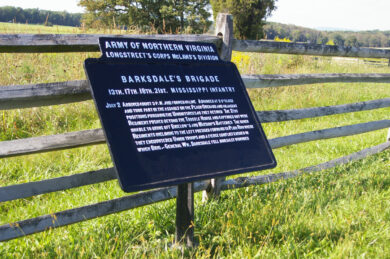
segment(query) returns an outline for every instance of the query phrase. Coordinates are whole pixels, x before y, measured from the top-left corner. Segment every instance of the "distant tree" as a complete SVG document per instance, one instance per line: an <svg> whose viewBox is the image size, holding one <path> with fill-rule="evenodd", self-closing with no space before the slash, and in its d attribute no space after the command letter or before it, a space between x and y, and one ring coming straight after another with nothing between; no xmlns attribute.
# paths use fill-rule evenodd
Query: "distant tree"
<svg viewBox="0 0 390 259"><path fill-rule="evenodd" d="M359 47L359 46L356 36L352 35L348 35L345 41L345 46L358 47Z"/></svg>
<svg viewBox="0 0 390 259"><path fill-rule="evenodd" d="M333 40L336 45L340 46L344 46L345 41L343 37L339 34L338 33L334 35Z"/></svg>
<svg viewBox="0 0 390 259"><path fill-rule="evenodd" d="M306 41L309 43L315 44L317 41L317 34L308 32L306 32L305 35Z"/></svg>
<svg viewBox="0 0 390 259"><path fill-rule="evenodd" d="M369 47L380 47L380 38L375 35L371 35L369 38Z"/></svg>
<svg viewBox="0 0 390 259"><path fill-rule="evenodd" d="M270 15L272 11L276 9L275 3L277 0L210 0L214 16L221 12L226 12L232 14L234 18L234 34L236 38L241 39L259 39L263 38L264 34L263 27L265 23L265 18Z"/></svg>
<svg viewBox="0 0 390 259"><path fill-rule="evenodd" d="M293 30L292 33L292 38L294 42L298 42L300 38L301 34L300 30Z"/></svg>
<svg viewBox="0 0 390 259"><path fill-rule="evenodd" d="M278 34L280 38L284 38L288 37L288 33L284 27L283 26L279 26L278 29Z"/></svg>
<svg viewBox="0 0 390 259"><path fill-rule="evenodd" d="M155 30L159 33L169 32L173 33L187 31L185 32L201 33L208 30L211 23L208 19L210 15L208 6L209 0L163 0L159 1L145 0L80 0L79 5L86 9L86 13L83 17L83 21L90 26L135 26L144 31L151 30Z"/></svg>
<svg viewBox="0 0 390 259"><path fill-rule="evenodd" d="M264 32L265 36L263 36L267 39L274 39L278 34L277 29L276 31L276 26L273 24L267 24L269 25L265 25L268 27L264 29Z"/></svg>
<svg viewBox="0 0 390 259"><path fill-rule="evenodd" d="M307 36L306 38L307 35L302 33L299 37L298 41L301 42L307 42L308 40Z"/></svg>
<svg viewBox="0 0 390 259"><path fill-rule="evenodd" d="M379 36L380 42L380 47L387 47L388 41L387 37L381 32L378 36Z"/></svg>
<svg viewBox="0 0 390 259"><path fill-rule="evenodd" d="M321 38L320 43L324 45L326 45L328 43L329 39L327 36L325 36Z"/></svg>

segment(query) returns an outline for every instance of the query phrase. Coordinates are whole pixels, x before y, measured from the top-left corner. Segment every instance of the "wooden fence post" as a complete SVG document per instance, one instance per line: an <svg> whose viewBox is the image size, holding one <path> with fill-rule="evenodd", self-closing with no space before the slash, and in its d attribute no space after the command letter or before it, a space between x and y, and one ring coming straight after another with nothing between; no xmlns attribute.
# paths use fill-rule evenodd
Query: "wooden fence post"
<svg viewBox="0 0 390 259"><path fill-rule="evenodd" d="M220 37L222 40L222 45L219 53L222 60L226 61L230 61L231 59L232 54L233 32L233 16L229 14L221 13L219 13L217 17L216 22L215 35Z"/></svg>
<svg viewBox="0 0 390 259"><path fill-rule="evenodd" d="M233 29L233 16L229 14L223 13L219 13L216 20L215 35L219 36L222 40L222 45L219 50L219 54L222 60L226 61L230 61L232 56ZM209 188L203 192L203 202L213 197L219 196L220 192L220 183L224 181L226 177L218 177L220 178L211 179L209 184Z"/></svg>

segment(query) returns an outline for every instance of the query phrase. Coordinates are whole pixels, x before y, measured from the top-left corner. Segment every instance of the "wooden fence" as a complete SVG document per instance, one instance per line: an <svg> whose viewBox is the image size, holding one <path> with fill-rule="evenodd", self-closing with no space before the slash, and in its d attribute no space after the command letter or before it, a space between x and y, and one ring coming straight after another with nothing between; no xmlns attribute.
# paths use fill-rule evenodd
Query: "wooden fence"
<svg viewBox="0 0 390 259"><path fill-rule="evenodd" d="M216 36L200 35L131 35L131 37L156 39L172 39L177 40L211 42L216 44L223 60L230 60L232 51L278 53L327 56L379 58L390 58L390 50L319 45L263 41L237 40L233 39L232 19L231 15L219 14L216 25ZM169 187L140 193L102 202L21 221L0 226L0 241L4 241L54 228L71 224L177 197L177 187ZM91 99L90 91L86 81L69 81L56 83L6 86L0 86L0 109L15 109L77 102ZM2 34L0 38L0 53L30 53L98 51L98 35L24 35ZM4 158L105 143L105 139L101 129L94 129L61 134L0 142L0 157ZM0 203L38 195L117 179L113 168L107 168L58 178L0 187ZM268 183L297 176L301 174L326 169L381 152L390 147L390 130L389 135L384 143L332 161L290 172L250 177L241 177L228 180L220 179L195 183L194 188L196 192L207 190L208 195L224 190ZM301 74L297 75L242 75L243 80L248 88L263 88L318 83L341 82L383 82L390 83L390 74ZM263 123L276 122L354 112L390 107L390 98L342 105L290 110L268 111L257 111L258 116ZM390 127L390 119L320 130L269 139L272 149L310 141L354 135ZM116 37L128 37L119 35L112 35Z"/></svg>

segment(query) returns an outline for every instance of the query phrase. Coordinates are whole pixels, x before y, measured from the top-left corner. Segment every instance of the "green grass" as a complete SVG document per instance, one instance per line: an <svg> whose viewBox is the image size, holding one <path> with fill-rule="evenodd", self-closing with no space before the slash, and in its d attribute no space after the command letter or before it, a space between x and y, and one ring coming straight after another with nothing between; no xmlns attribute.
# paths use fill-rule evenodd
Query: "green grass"
<svg viewBox="0 0 390 259"><path fill-rule="evenodd" d="M198 195L196 200L195 235L200 245L194 250L186 250L183 255L179 250L170 248L174 231L174 201L168 201L79 224L57 230L53 230L2 244L3 258L23 255L27 257L47 256L54 257L128 257L132 258L169 257L218 257L239 258L256 257L260 258L317 256L342 258L351 257L386 258L389 254L388 244L390 237L390 194L389 190L390 178L388 173L389 161L389 151L346 166L276 183L252 187L222 193L220 200L201 205ZM113 188L110 184L103 187Z"/></svg>
<svg viewBox="0 0 390 259"><path fill-rule="evenodd" d="M335 258L354 257L383 258L390 257L390 199L389 150L358 162L280 182L224 192L219 200L203 204L198 193L195 202L195 237L199 244L197 249L181 251L171 247L174 237L175 201L167 201L6 242L0 244L0 258L39 257L80 258L169 258L173 257L220 258L329 257ZM0 161L0 186L4 186L68 175L113 166L106 145L93 146L5 159ZM300 108L333 105L385 98L390 96L390 84L334 83L273 88L248 91L256 110L270 110ZM87 129L100 128L100 123L91 100L81 103L17 110L1 111L0 128L0 140L18 139ZM0 54L0 85L25 84L85 79L81 63L88 57L98 57L99 53L72 53L68 54ZM104 183L8 202L0 203L0 225L124 196L116 180ZM241 73L389 73L390 67L366 65L362 62L345 64L321 57L263 54L233 54ZM274 150L279 166L272 170L244 174L255 175L288 171L324 162L384 142L387 130L378 131L349 137L307 143ZM390 108L288 122L263 124L266 134L271 138L308 131L377 120L389 119ZM0 24L0 31L7 33L79 33L81 29L7 24Z"/></svg>

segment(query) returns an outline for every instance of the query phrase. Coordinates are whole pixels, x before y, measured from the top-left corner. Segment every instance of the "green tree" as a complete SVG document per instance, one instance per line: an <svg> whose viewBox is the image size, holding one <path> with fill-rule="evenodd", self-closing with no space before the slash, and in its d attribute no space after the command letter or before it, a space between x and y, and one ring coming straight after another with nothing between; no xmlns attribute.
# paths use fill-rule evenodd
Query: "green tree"
<svg viewBox="0 0 390 259"><path fill-rule="evenodd" d="M376 35L372 34L369 38L369 47L380 47L380 38Z"/></svg>
<svg viewBox="0 0 390 259"><path fill-rule="evenodd" d="M211 16L207 8L209 0L163 0L159 1L153 0L80 0L78 4L86 9L86 13L83 17L83 21L90 26L135 26L144 31L156 30L158 33L171 32L169 33L185 32L202 33L208 30L212 22L207 19Z"/></svg>
<svg viewBox="0 0 390 259"><path fill-rule="evenodd" d="M226 12L232 14L234 18L234 36L239 39L259 39L263 38L264 30L263 32L263 27L265 23L265 18L270 15L272 11L276 9L275 2L278 0L210 0L211 5L213 10L214 17L221 12Z"/></svg>
<svg viewBox="0 0 390 259"><path fill-rule="evenodd" d="M339 35L341 34L336 33L333 37L333 40L336 45L340 46L344 46L345 41L343 37L344 36Z"/></svg>
<svg viewBox="0 0 390 259"><path fill-rule="evenodd" d="M348 35L345 41L345 46L358 47L359 47L358 41L356 37L357 36L352 35Z"/></svg>
<svg viewBox="0 0 390 259"><path fill-rule="evenodd" d="M326 45L328 43L329 39L327 36L323 36L320 41L320 42L322 45Z"/></svg>

